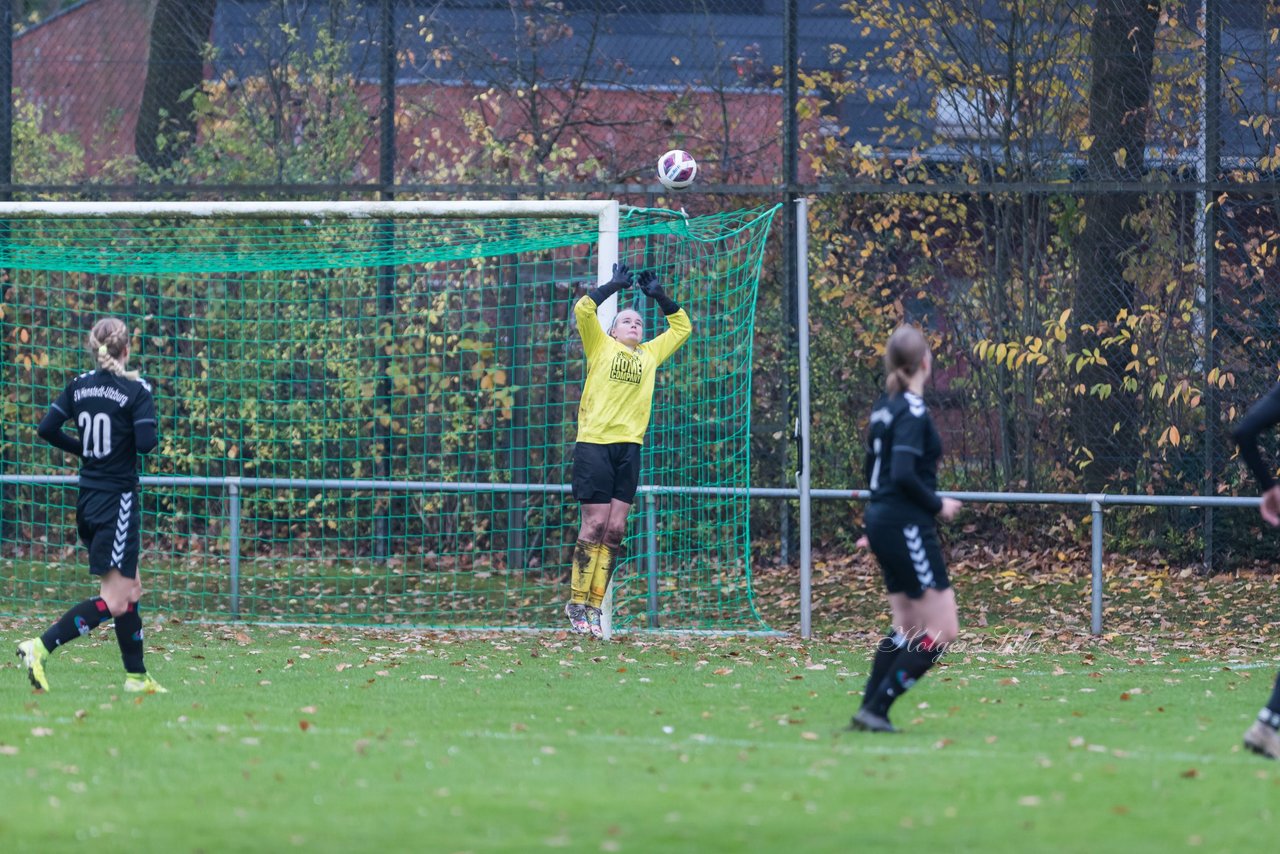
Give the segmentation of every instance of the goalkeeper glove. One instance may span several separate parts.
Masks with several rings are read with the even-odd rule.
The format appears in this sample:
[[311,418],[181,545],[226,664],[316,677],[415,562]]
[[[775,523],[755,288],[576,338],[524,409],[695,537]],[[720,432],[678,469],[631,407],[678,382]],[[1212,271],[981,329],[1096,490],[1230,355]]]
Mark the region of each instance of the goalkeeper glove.
[[633,282],[633,275],[625,263],[619,262],[612,265],[612,276],[610,280],[589,291],[588,295],[599,305],[611,296],[620,290],[631,287]]
[[642,293],[657,303],[664,315],[670,315],[679,311],[679,305],[671,299],[657,279],[656,274],[652,271],[647,270],[640,273],[637,280],[637,286]]

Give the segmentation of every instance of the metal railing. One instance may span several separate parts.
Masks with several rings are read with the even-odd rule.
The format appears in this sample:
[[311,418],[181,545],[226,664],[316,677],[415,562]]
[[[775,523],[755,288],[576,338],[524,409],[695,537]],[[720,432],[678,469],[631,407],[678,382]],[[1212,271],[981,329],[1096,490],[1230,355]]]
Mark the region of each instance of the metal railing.
[[[1239,507],[1259,507],[1260,498],[1192,496],[1166,496],[1048,493],[974,492],[938,492],[942,496],[952,497],[964,502],[1014,504],[1056,504],[1089,506],[1091,518],[1091,634],[1102,635],[1105,579],[1103,570],[1104,506]],[[864,490],[846,490],[818,489],[810,491],[811,497],[821,499],[866,500],[870,494]],[[801,597],[802,613],[811,607],[811,602]],[[799,490],[777,490],[793,493],[798,497]],[[802,576],[808,573],[809,567],[801,567]],[[801,625],[807,625],[807,618],[802,614]],[[809,633],[802,631],[802,636],[809,637]]]
[[[241,495],[246,488],[356,490],[375,492],[453,493],[462,492],[567,494],[572,490],[569,484],[497,483],[390,480],[298,479],[285,478],[143,476],[141,486],[221,488],[227,499],[231,617],[239,618]],[[989,492],[940,492],[963,502],[993,504],[1048,504],[1088,506],[1091,517],[1091,634],[1102,635],[1105,591],[1103,511],[1106,506],[1236,507],[1258,508],[1260,498],[1231,497]],[[646,584],[646,627],[658,629],[658,498],[663,495],[741,496],[751,499],[794,500],[821,500],[866,501],[870,494],[865,490],[748,487],[744,489],[717,487],[641,485],[636,501],[642,522]],[[812,637],[812,565],[810,551],[802,551],[798,577],[801,637]],[[0,484],[76,485],[77,476],[0,475]]]

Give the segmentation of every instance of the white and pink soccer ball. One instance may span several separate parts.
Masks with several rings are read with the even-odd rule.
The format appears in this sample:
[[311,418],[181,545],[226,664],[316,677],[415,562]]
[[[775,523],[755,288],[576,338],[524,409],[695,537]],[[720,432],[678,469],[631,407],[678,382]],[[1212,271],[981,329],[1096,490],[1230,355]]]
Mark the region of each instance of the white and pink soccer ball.
[[686,151],[678,149],[666,151],[658,160],[657,167],[657,176],[660,183],[669,190],[681,190],[690,186],[694,181],[697,175],[698,168],[696,160]]

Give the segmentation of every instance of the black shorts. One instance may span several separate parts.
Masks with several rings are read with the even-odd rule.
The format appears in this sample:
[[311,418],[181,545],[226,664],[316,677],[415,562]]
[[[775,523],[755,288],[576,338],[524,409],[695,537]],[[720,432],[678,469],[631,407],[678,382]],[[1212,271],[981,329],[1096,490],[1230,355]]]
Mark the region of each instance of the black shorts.
[[136,578],[140,546],[140,530],[141,510],[137,491],[123,493],[92,489],[82,489],[79,494],[76,513],[78,535],[89,551],[89,570],[92,575],[103,575],[113,568],[126,578]]
[[935,523],[876,513],[870,508],[867,513],[866,533],[872,550],[880,565],[888,593],[905,593],[910,599],[920,599],[924,594],[925,589],[946,590],[950,585]]
[[575,499],[584,504],[606,504],[615,499],[629,504],[633,503],[638,486],[641,454],[641,445],[632,443],[597,444],[580,442],[575,444],[573,455],[572,494]]

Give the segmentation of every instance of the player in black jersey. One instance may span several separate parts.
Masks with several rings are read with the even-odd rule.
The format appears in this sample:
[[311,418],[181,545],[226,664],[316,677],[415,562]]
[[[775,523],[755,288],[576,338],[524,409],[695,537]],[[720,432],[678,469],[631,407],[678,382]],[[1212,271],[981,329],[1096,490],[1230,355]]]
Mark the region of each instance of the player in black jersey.
[[[1259,435],[1263,430],[1280,423],[1280,384],[1253,405],[1232,432],[1242,457],[1259,485],[1261,496],[1260,514],[1270,526],[1280,526],[1280,487],[1273,474],[1274,468],[1264,461],[1258,446]],[[1260,710],[1257,718],[1244,735],[1244,744],[1247,749],[1269,758],[1280,759],[1280,691],[1280,675],[1278,673],[1269,702]]]
[[[144,667],[143,627],[137,605],[142,593],[138,572],[141,509],[137,494],[137,455],[150,452],[157,446],[157,423],[151,387],[135,373],[126,369],[129,352],[129,335],[126,325],[117,318],[105,318],[94,325],[88,337],[88,348],[100,367],[73,379],[56,399],[38,427],[38,434],[52,445],[81,458],[76,519],[79,536],[89,551],[89,572],[100,579],[100,594],[72,607],[40,637],[20,642],[18,650],[34,687],[49,691],[44,665],[49,653],[112,618],[126,673],[124,689],[131,692],[166,693]],[[61,429],[66,420],[74,422],[80,438],[76,439]]]
[[851,729],[893,733],[888,708],[939,660],[946,648],[958,635],[958,618],[954,591],[950,586],[934,518],[952,519],[960,509],[960,501],[936,495],[937,465],[943,447],[921,395],[931,371],[931,355],[924,334],[914,326],[901,326],[892,333],[885,349],[886,389],[871,413],[864,468],[871,494],[865,515],[866,539],[881,566],[892,616],[892,628],[876,649],[861,708],[851,720]]

